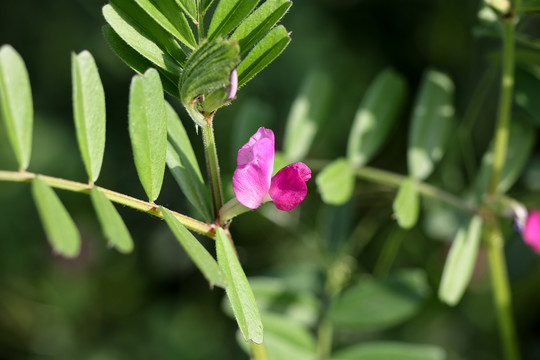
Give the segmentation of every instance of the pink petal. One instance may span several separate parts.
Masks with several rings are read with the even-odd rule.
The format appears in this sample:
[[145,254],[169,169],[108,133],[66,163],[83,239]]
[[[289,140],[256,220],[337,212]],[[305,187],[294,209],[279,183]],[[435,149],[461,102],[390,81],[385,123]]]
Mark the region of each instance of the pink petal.
[[528,214],[526,222],[523,231],[522,235],[524,240],[535,252],[540,253],[540,210],[530,210]]
[[304,164],[300,162],[288,165],[277,172],[272,178],[269,193],[276,207],[280,210],[288,211],[296,207],[305,197],[307,193],[307,187],[305,183],[307,181],[311,178],[311,170]]
[[261,127],[238,152],[237,159],[237,167],[234,173],[232,181],[234,193],[240,203],[249,208],[254,209],[258,207],[268,192],[273,171],[274,155],[274,135],[272,130]]

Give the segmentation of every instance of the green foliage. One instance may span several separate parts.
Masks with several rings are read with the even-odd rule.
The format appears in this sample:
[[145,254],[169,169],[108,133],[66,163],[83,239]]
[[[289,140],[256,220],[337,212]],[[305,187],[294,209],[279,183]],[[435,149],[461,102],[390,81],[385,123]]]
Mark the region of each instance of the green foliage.
[[421,88],[415,102],[414,112],[412,117],[407,154],[409,172],[412,178],[420,181],[425,179],[433,172],[435,165],[443,156],[445,144],[450,133],[454,112],[453,99],[454,85],[451,79],[445,74],[429,68],[424,74],[422,79]]
[[217,257],[218,263],[225,276],[227,283],[226,292],[234,313],[237,323],[246,342],[250,340],[260,345],[263,341],[263,326],[257,305],[251,288],[245,274],[239,261],[231,240],[223,228],[217,228],[216,233],[216,241]]
[[322,199],[325,203],[333,205],[340,205],[346,203],[351,197],[354,189],[355,177],[352,169],[348,161],[343,158],[341,158],[334,161],[328,165],[317,175],[316,180],[317,186],[321,194]]
[[72,54],[73,109],[77,139],[84,164],[91,184],[96,181],[100,172],[103,159],[105,144],[105,99],[104,92],[94,59],[89,52],[84,51],[77,55]]
[[207,36],[210,41],[219,36],[225,36],[239,25],[242,21],[255,7],[259,0],[220,0],[213,15],[208,31]]
[[331,360],[444,360],[447,358],[444,350],[436,346],[428,345],[419,345],[407,343],[391,342],[385,340],[380,342],[370,342],[344,349],[336,353]]
[[356,113],[354,121],[349,137],[347,152],[347,156],[352,166],[356,168],[364,165],[374,156],[384,143],[387,138],[392,127],[396,121],[406,98],[406,93],[407,89],[405,81],[401,75],[390,69],[386,69],[378,74],[376,78],[371,84]]
[[409,178],[404,180],[400,186],[396,197],[393,204],[393,209],[399,226],[405,229],[409,229],[415,225],[418,219],[419,213],[419,197],[415,182],[415,181]]
[[452,244],[446,260],[438,293],[440,300],[450,305],[456,305],[461,299],[471,279],[475,265],[480,241],[483,220],[478,216],[473,216],[468,223],[460,228]]
[[129,130],[135,164],[142,185],[150,201],[157,199],[161,189],[166,161],[167,139],[167,116],[162,87],[157,70],[151,69],[142,76],[133,77],[130,89],[129,114]]
[[32,142],[33,112],[32,97],[28,75],[24,62],[18,53],[9,45],[3,45],[0,49],[0,115],[4,121],[12,148],[15,154],[20,170],[26,170],[30,161]]
[[212,286],[216,285],[225,288],[226,286],[226,280],[224,279],[222,271],[215,260],[198,240],[182,225],[170,211],[162,207],[160,209],[163,214],[163,216],[171,230],[184,249],[189,255],[191,259],[209,282]]
[[37,175],[32,182],[32,194],[41,220],[47,234],[50,243],[55,252],[68,258],[75,257],[79,254],[81,246],[80,236],[76,226],[68,212],[52,188],[43,181]]
[[273,360],[288,360],[292,358],[299,360],[310,360],[316,358],[316,343],[312,334],[305,325],[292,322],[290,318],[284,316],[266,313],[262,317],[265,333],[265,337],[264,342],[267,348],[269,358]]

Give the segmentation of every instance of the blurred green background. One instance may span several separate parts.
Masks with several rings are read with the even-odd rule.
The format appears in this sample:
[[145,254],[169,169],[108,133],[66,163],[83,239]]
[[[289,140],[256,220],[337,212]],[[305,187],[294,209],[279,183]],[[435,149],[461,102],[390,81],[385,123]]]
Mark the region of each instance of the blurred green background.
[[[27,184],[0,182],[0,359],[247,359],[235,340],[236,324],[222,310],[223,291],[210,289],[163,222],[130,209],[118,208],[135,239],[135,252],[126,256],[108,249],[87,196],[66,192],[58,192],[76,221],[83,238],[83,252],[77,259],[68,261],[55,256],[48,245]],[[280,150],[288,111],[309,69],[325,71],[333,82],[332,102],[323,128],[317,136],[309,158],[328,160],[345,155],[346,141],[355,112],[370,81],[381,70],[390,66],[407,77],[411,97],[390,140],[371,165],[401,173],[406,173],[405,150],[410,109],[422,72],[429,66],[448,73],[456,84],[456,118],[462,121],[471,97],[478,92],[478,84],[498,58],[498,40],[473,36],[480,2],[460,0],[309,0],[296,0],[283,22],[292,35],[292,43],[274,63],[240,90],[233,104],[217,113],[215,122],[218,147],[224,179],[231,179],[237,148],[248,139],[237,139],[239,121],[255,103],[257,115],[245,120],[255,129],[260,126],[273,127]],[[501,359],[485,261],[481,253],[471,288],[457,307],[451,309],[437,301],[436,292],[455,217],[437,211],[435,203],[427,202],[424,213],[443,214],[440,223],[427,215],[412,231],[397,231],[391,208],[394,191],[358,180],[353,201],[341,207],[324,206],[312,180],[306,202],[295,212],[277,214],[270,205],[235,220],[231,228],[247,276],[299,274],[298,263],[307,274],[294,284],[301,287],[309,277],[316,296],[322,289],[324,261],[344,241],[357,240],[363,250],[354,258],[356,277],[372,271],[385,242],[401,235],[402,243],[393,267],[425,269],[431,288],[431,294],[414,319],[379,334],[336,333],[336,347],[364,339],[400,340],[441,345],[453,359]],[[26,0],[0,3],[0,44],[10,43],[24,58],[30,75],[35,109],[35,131],[30,171],[85,182],[85,174],[75,140],[71,104],[70,53],[88,49],[96,58],[106,93],[108,123],[105,158],[98,185],[144,199],[133,164],[127,129],[128,86],[133,72],[118,59],[106,43],[101,33],[103,0]],[[522,350],[526,359],[540,359],[540,262],[508,226],[508,263],[515,296],[515,310]],[[497,92],[496,71],[487,76],[486,99],[468,133],[470,145],[464,155],[458,146],[452,146],[431,182],[459,194],[473,181],[464,163],[476,167],[492,135]],[[540,205],[537,195],[540,159],[537,150],[524,175],[513,189],[511,194],[531,206]],[[158,203],[182,212],[192,213],[168,171]],[[0,134],[0,170],[17,168],[3,130]],[[178,103],[171,99],[178,110],[200,156],[200,141]],[[225,180],[229,198],[231,180]],[[201,240],[211,249],[211,240]]]

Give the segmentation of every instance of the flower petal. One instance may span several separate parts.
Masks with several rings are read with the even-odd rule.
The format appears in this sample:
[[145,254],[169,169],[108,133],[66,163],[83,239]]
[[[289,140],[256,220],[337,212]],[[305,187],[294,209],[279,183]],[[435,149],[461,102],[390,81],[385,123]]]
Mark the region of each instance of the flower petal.
[[311,178],[311,170],[304,164],[300,162],[288,165],[277,172],[271,180],[271,184],[269,194],[273,201],[276,207],[280,210],[288,211],[296,207],[305,197],[307,193],[307,187],[305,183],[307,181]]
[[234,173],[232,181],[234,193],[240,203],[249,208],[254,209],[258,207],[263,200],[270,187],[270,183],[273,170],[274,156],[274,134],[272,130],[261,127],[238,152],[237,159],[237,167]]
[[535,252],[540,253],[540,210],[530,210],[528,214],[526,222],[522,233],[524,241],[532,248]]

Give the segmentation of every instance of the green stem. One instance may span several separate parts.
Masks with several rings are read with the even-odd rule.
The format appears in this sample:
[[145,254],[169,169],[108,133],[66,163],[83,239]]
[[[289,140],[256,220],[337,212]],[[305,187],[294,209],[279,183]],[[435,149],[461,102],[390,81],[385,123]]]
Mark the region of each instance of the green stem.
[[[107,189],[100,187],[96,187],[104,193],[109,200],[158,217],[163,218],[158,205],[138,199]],[[73,181],[60,178],[43,175],[38,175],[42,181],[53,187],[74,192],[89,194],[93,185]],[[186,227],[191,230],[209,237],[215,238],[215,230],[213,226],[173,211],[170,212]],[[0,181],[25,182],[32,182],[38,174],[30,172],[26,172],[6,171],[0,170]]]
[[[493,291],[494,304],[504,353],[507,360],[516,360],[520,359],[512,311],[510,288],[504,255],[504,243],[496,218],[490,222],[487,232],[487,252]],[[514,20],[511,12],[503,20],[503,51],[501,85],[496,127],[495,132],[494,155],[488,192],[489,197],[497,195],[497,189],[502,169],[506,159],[513,93],[514,75]]]
[[198,42],[200,43],[204,38],[204,14],[202,9],[201,8],[201,1],[197,0],[197,24]]
[[202,133],[208,174],[212,195],[215,219],[217,225],[221,224],[219,217],[219,211],[223,205],[223,198],[219,164],[216,147],[213,128],[212,117],[206,119],[206,124],[202,128]]
[[252,353],[252,359],[255,360],[268,360],[268,358],[264,344],[265,343],[259,344],[257,344],[251,341],[250,340],[250,344]]

